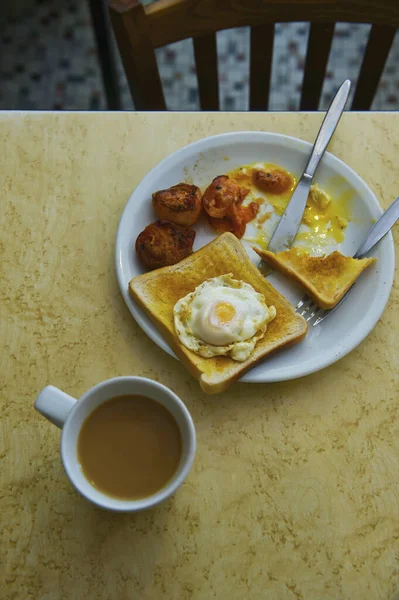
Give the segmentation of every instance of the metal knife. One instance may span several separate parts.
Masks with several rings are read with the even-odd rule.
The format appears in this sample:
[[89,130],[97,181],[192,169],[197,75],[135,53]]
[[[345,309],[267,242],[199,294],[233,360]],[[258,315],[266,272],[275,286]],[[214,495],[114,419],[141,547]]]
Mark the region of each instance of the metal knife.
[[290,248],[295,238],[300,225],[305,208],[310,188],[315,172],[336,128],[347,101],[351,85],[351,81],[347,79],[343,82],[332,101],[326,114],[315,142],[309,159],[304,171],[282,216],[276,228],[268,245],[268,250],[275,253]]

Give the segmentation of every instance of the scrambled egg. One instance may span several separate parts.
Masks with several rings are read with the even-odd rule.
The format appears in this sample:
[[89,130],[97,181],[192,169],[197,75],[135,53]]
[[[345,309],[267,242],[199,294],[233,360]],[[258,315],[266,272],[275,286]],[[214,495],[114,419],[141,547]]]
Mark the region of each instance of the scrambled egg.
[[324,211],[330,204],[332,200],[330,196],[317,184],[310,185],[310,190],[308,200],[309,203],[313,202],[320,210]]
[[[295,240],[303,242],[307,248],[320,250],[329,245],[343,242],[345,235],[345,230],[350,220],[351,214],[350,208],[353,191],[349,189],[332,196],[317,183],[311,186],[302,222],[302,225]],[[294,176],[287,172],[292,181],[291,187],[281,194],[270,194],[260,189],[254,182],[254,174],[258,170],[274,170],[285,171],[281,166],[260,162],[249,165],[244,165],[228,173],[228,175],[250,190],[246,202],[258,202],[259,210],[247,235],[244,239],[262,249],[266,250],[278,216],[282,216],[296,186],[296,180]]]
[[331,238],[336,242],[341,242],[344,238],[344,231],[348,225],[349,217],[349,210],[348,203],[344,201],[333,201],[330,195],[321,188],[317,183],[310,187],[310,191],[302,222],[310,230],[300,232],[297,236],[298,240],[303,240],[317,242],[321,244]]

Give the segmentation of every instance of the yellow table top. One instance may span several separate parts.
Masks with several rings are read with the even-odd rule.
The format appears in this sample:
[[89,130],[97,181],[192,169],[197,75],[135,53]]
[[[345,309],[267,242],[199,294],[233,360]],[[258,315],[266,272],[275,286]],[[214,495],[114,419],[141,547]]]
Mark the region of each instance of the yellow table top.
[[[398,593],[399,513],[398,326],[399,278],[395,283],[388,306],[376,328],[356,350],[328,369],[299,380],[267,385],[236,384],[227,393],[214,397],[205,395],[178,362],[163,352],[141,332],[127,309],[118,288],[113,263],[114,239],[119,218],[132,189],[159,160],[187,143],[212,134],[237,130],[263,130],[283,133],[314,141],[323,114],[273,113],[169,113],[161,114],[107,113],[25,114],[0,112],[0,338],[1,342],[0,499],[0,593],[1,599],[157,599],[264,598],[269,600],[388,599]],[[184,400],[196,423],[198,447],[195,464],[185,484],[170,501],[148,513],[120,515],[100,511],[75,493],[63,472],[58,447],[60,432],[32,410],[37,391],[50,383],[77,397],[102,379],[129,374],[149,376],[169,386]],[[399,113],[345,114],[329,149],[363,177],[386,208],[399,193]]]

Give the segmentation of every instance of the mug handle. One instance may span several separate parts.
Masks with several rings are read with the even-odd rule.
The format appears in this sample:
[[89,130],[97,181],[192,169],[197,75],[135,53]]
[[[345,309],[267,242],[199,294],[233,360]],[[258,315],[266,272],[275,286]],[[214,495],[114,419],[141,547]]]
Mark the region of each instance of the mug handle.
[[52,423],[58,427],[62,428],[71,410],[77,401],[77,400],[59,389],[51,385],[44,388],[37,397],[34,404],[35,409],[45,417]]

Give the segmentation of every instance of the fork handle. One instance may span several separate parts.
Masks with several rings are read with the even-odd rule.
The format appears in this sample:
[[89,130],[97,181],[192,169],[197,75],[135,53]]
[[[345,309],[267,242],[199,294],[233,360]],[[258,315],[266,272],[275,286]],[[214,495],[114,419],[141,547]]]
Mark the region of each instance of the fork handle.
[[363,258],[372,248],[376,244],[385,236],[399,218],[399,196],[382,215],[370,229],[365,240],[360,247],[354,256],[354,258]]

